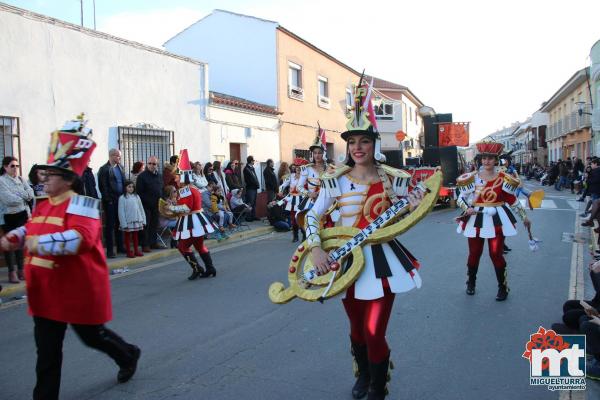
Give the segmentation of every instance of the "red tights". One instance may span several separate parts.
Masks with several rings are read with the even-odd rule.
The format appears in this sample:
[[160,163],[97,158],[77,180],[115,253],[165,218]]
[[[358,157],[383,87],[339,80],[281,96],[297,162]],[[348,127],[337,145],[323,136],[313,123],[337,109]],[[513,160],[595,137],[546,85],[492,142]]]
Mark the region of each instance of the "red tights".
[[204,254],[209,252],[209,251],[204,244],[204,237],[191,237],[187,239],[182,239],[178,240],[177,245],[178,250],[183,254],[189,253],[192,251],[191,247],[193,246],[198,252],[200,254]]
[[386,341],[385,336],[395,297],[395,294],[390,291],[388,282],[384,278],[384,296],[378,299],[372,300],[359,300],[354,297],[354,284],[348,289],[343,304],[350,321],[350,334],[352,342],[367,345],[368,358],[371,363],[379,363],[385,360],[389,356],[390,350]]
[[[486,239],[488,240],[489,255],[495,268],[504,268],[506,264],[503,254],[504,240],[504,236],[500,234],[493,238]],[[479,260],[483,252],[485,238],[468,238],[469,254],[467,264],[468,268],[477,268],[479,264]]]

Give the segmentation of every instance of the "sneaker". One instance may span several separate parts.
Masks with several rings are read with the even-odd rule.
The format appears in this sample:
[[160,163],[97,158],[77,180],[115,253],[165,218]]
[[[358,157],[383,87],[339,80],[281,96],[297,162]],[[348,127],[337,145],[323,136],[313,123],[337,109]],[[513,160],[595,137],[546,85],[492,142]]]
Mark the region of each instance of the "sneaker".
[[578,215],[581,217],[587,217],[588,215],[588,213],[586,212],[584,212]]
[[587,362],[586,365],[586,377],[590,379],[596,380],[600,380],[600,362],[599,360],[594,358],[591,362]]

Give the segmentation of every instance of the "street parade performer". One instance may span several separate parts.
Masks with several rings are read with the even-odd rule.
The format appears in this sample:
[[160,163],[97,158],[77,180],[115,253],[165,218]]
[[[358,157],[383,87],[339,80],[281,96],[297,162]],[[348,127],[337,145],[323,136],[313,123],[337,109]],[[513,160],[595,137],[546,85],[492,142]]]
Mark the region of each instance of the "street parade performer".
[[24,226],[8,232],[0,241],[1,250],[8,251],[24,247],[27,297],[29,312],[34,321],[34,334],[37,351],[36,373],[37,379],[33,394],[34,399],[59,399],[63,341],[68,323],[85,345],[105,353],[115,361],[120,368],[117,377],[118,382],[124,383],[134,375],[141,352],[137,346],[128,343],[104,325],[112,316],[111,298],[108,269],[101,239],[101,226],[99,200],[77,194],[82,187],[81,177],[96,145],[90,138],[91,129],[86,128],[82,113],[77,120],[67,122],[61,130],[52,133],[47,163],[37,167],[43,171],[42,178],[48,199],[37,204],[28,223]]
[[[307,211],[311,209],[318,197],[321,186],[321,178],[328,168],[326,153],[325,130],[319,127],[313,144],[309,147],[311,163],[301,166],[301,176],[297,186],[299,192],[304,200],[299,204],[298,222],[300,227],[305,229],[305,218]],[[324,222],[328,228],[333,226],[330,218]]]
[[[186,206],[189,211],[178,213],[178,218],[174,237],[177,242],[177,248],[192,269],[192,273],[187,279],[194,280],[199,277],[203,278],[211,276],[216,277],[216,271],[209,250],[204,244],[204,236],[215,231],[215,227],[202,212],[202,200],[200,191],[192,184],[193,180],[192,175],[193,171],[189,159],[187,149],[183,149],[180,153],[176,172],[179,177],[179,187],[177,204],[180,206]],[[191,247],[196,249],[205,265],[205,271],[198,262]]]
[[[382,163],[385,159],[380,151],[380,136],[377,130],[369,94],[360,83],[355,96],[355,106],[347,126],[348,130],[341,135],[347,144],[345,165],[323,175],[323,185],[316,201],[306,215],[307,243],[315,267],[321,276],[333,270],[329,255],[322,249],[321,236],[322,232],[321,219],[336,201],[341,217],[338,224],[344,227],[356,227],[361,229],[370,224],[401,198],[407,196],[412,208],[417,208],[423,197],[423,193],[418,191],[408,192],[410,175],[404,171],[392,168]],[[357,370],[357,379],[352,390],[353,397],[359,399],[368,395],[368,400],[383,399],[387,393],[388,370],[390,363],[390,351],[385,336],[396,293],[406,292],[421,286],[421,279],[417,271],[419,264],[415,257],[394,237],[383,244],[365,244],[362,248],[365,264],[357,279],[348,288],[343,302],[350,324],[350,339]],[[353,261],[350,257],[343,269],[349,268]]]
[[302,158],[295,158],[290,168],[290,174],[285,177],[284,180],[279,189],[280,193],[283,193],[286,188],[288,189],[288,195],[281,201],[285,202],[285,209],[290,213],[290,217],[293,234],[292,242],[298,242],[299,239],[298,234],[300,228],[302,230],[303,240],[306,240],[305,230],[299,227],[296,218],[296,213],[300,210],[299,206],[303,200],[303,198],[298,189],[298,185],[301,178],[301,166],[308,164],[308,161]]
[[461,175],[457,180],[459,194],[457,205],[463,210],[463,214],[457,219],[459,225],[456,231],[468,238],[469,254],[467,262],[467,272],[468,278],[466,291],[467,295],[474,295],[479,261],[483,251],[485,239],[488,240],[489,253],[494,267],[498,283],[497,302],[506,300],[509,290],[507,280],[507,265],[503,255],[504,237],[516,235],[514,211],[522,220],[524,225],[530,230],[531,224],[527,217],[525,210],[515,195],[520,183],[518,178],[500,170],[497,166],[499,157],[503,149],[503,144],[491,141],[484,141],[476,144],[482,164],[481,170]]

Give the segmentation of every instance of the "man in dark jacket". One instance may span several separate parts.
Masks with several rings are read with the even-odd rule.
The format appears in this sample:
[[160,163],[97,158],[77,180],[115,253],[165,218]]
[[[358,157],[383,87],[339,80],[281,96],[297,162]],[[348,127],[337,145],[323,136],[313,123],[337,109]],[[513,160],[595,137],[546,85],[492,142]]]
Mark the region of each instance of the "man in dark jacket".
[[600,214],[599,216],[600,208],[600,167],[599,169],[600,161],[597,157],[591,160],[591,170],[587,181],[588,183],[587,193],[590,195],[592,203],[591,216],[589,220],[582,223],[582,226],[587,226],[594,227],[594,219],[598,220],[600,224]]
[[98,184],[102,198],[102,204],[105,218],[104,227],[105,245],[107,249],[107,258],[115,258],[114,246],[116,240],[117,252],[125,253],[122,237],[122,233],[119,229],[118,212],[118,198],[123,194],[125,177],[124,170],[120,164],[121,156],[120,150],[112,148],[109,152],[109,161],[101,167],[98,172]]
[[247,157],[247,165],[245,166],[243,171],[246,191],[246,203],[252,207],[252,209],[249,214],[246,220],[249,221],[257,220],[256,215],[256,202],[257,192],[259,188],[259,183],[254,167],[254,159],[252,155]]
[[139,174],[136,183],[136,189],[142,203],[146,217],[147,224],[144,229],[144,237],[143,252],[150,252],[151,248],[157,249],[162,247],[157,244],[157,235],[159,219],[158,204],[161,195],[163,182],[161,175],[158,172],[158,159],[155,155],[148,158],[145,170]]
[[267,164],[263,172],[263,178],[265,183],[265,187],[267,194],[267,203],[271,202],[275,197],[279,187],[278,181],[273,166],[274,164],[272,159],[267,159]]
[[83,195],[94,198],[98,199],[99,198],[96,187],[96,180],[94,176],[93,171],[91,167],[89,167],[89,162],[87,167],[84,171],[82,177],[83,191]]

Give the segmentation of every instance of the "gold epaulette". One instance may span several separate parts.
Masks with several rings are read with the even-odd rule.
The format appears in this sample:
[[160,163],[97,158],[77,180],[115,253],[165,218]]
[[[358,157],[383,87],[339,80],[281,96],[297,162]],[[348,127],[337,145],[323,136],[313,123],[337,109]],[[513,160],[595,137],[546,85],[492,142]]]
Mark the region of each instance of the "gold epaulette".
[[386,174],[390,175],[394,177],[403,178],[411,178],[411,175],[407,172],[403,170],[391,167],[391,166],[385,164],[381,164],[380,166],[386,173]]
[[511,194],[514,194],[520,184],[520,180],[517,178],[507,173],[501,172],[500,171],[499,175],[503,180],[503,190]]
[[353,168],[347,165],[344,165],[340,167],[328,168],[327,170],[322,177],[323,180],[328,179],[336,179],[350,171]]
[[333,169],[329,169],[323,174],[321,178],[322,182],[321,186],[321,190],[325,192],[328,197],[336,197],[341,196],[341,193],[337,179],[341,176],[349,172],[352,168],[346,165]]
[[307,164],[300,166],[300,168],[302,172],[306,171],[308,167],[311,167],[315,165],[312,163],[308,163],[310,164]]
[[457,178],[456,182],[458,187],[463,186],[467,186],[473,184],[476,173],[477,172],[470,172],[472,173],[467,173],[463,174]]
[[457,178],[456,183],[460,193],[466,195],[473,192],[475,189],[475,178],[476,172],[467,173],[463,174]]

